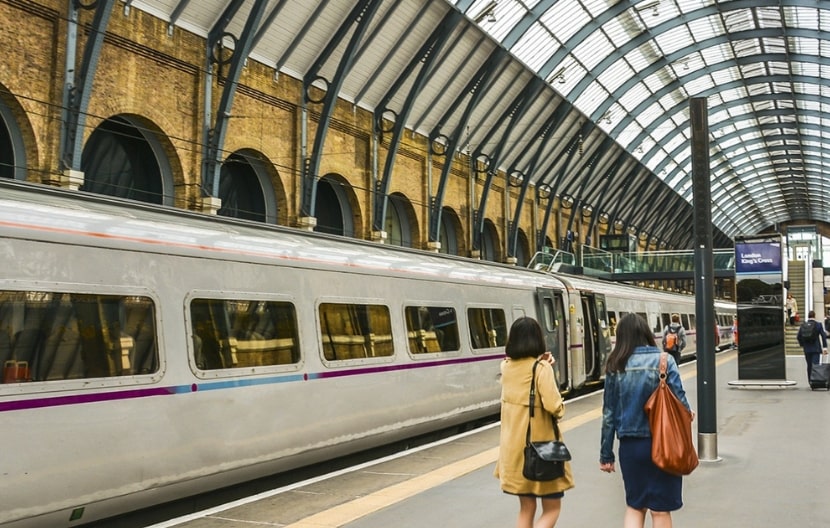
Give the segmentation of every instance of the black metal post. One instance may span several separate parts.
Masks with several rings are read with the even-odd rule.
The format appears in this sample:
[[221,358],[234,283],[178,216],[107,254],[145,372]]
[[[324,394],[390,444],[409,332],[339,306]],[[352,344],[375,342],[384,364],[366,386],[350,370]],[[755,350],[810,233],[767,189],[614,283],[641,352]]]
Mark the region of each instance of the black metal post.
[[704,461],[718,460],[717,447],[717,432],[715,352],[714,283],[713,242],[711,218],[711,191],[709,157],[709,133],[707,99],[700,97],[690,99],[691,142],[694,224],[694,252],[697,346],[698,442],[699,458]]

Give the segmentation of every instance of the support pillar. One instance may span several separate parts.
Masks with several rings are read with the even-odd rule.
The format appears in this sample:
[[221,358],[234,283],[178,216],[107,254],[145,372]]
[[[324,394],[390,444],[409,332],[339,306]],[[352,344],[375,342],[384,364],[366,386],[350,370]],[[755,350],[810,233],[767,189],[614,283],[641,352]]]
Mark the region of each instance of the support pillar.
[[81,171],[72,169],[66,169],[61,172],[58,182],[61,188],[72,190],[77,190],[84,184],[85,178],[85,173]]
[[220,208],[221,208],[222,202],[220,198],[212,196],[205,196],[200,198],[200,208],[202,212],[213,215],[217,215]]
[[297,227],[305,231],[313,232],[316,227],[317,221],[316,217],[310,216],[300,216],[297,221]]
[[378,231],[372,231],[372,241],[382,244],[386,244],[388,237],[388,233],[382,230]]

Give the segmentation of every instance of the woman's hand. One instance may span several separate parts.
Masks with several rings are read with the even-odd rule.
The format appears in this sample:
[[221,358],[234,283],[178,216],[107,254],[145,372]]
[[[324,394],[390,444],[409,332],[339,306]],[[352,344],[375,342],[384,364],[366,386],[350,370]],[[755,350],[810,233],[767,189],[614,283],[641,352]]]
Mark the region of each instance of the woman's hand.
[[611,473],[615,472],[615,465],[614,461],[609,463],[600,463],[600,470],[607,473]]
[[555,359],[549,351],[546,351],[538,357],[538,360],[543,362],[547,362],[552,365],[555,363]]

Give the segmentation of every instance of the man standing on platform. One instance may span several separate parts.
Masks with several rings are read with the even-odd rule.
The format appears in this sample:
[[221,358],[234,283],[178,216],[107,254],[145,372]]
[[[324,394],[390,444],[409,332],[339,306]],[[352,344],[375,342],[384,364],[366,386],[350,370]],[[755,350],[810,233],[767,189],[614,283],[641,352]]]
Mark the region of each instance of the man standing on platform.
[[808,319],[801,324],[798,331],[797,338],[799,345],[803,348],[807,366],[807,379],[809,384],[813,365],[818,364],[822,353],[827,354],[827,336],[821,323],[815,320],[815,311],[809,310]]

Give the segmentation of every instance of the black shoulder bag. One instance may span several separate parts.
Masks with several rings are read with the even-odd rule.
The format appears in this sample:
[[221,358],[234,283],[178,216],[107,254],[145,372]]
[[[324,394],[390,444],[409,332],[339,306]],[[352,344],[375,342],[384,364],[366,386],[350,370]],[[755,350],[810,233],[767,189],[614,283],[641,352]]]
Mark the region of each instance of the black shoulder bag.
[[557,418],[551,414],[555,438],[551,441],[531,442],[531,424],[534,413],[534,406],[536,390],[535,381],[536,366],[540,362],[536,361],[533,366],[529,402],[529,420],[526,435],[526,445],[524,451],[524,463],[522,475],[527,479],[534,481],[548,481],[563,477],[565,470],[564,462],[571,460],[571,455],[563,442],[559,441],[560,435]]

